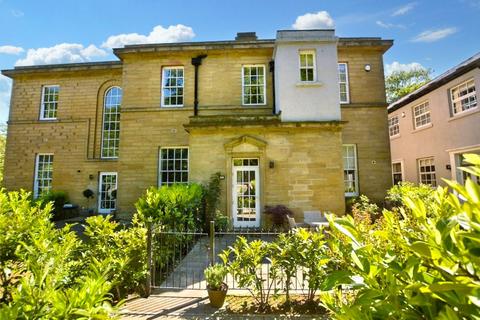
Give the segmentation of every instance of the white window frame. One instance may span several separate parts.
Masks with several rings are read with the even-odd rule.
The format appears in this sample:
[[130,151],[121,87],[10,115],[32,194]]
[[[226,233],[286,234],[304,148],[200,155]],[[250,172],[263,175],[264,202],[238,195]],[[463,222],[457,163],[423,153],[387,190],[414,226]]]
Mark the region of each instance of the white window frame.
[[[110,134],[111,130],[105,130],[104,125],[105,127],[106,102],[107,104],[107,95],[112,89],[117,88],[121,91],[120,104],[118,108],[118,121],[111,121],[108,123],[113,123],[117,122],[119,129],[120,123],[120,110],[121,104],[123,97],[123,91],[121,87],[117,86],[111,86],[105,91],[104,95],[103,108],[102,129],[101,150],[101,158],[104,159],[117,159],[118,157],[119,150],[117,150],[117,154],[112,156],[104,156],[104,144],[106,140],[105,139],[105,133],[109,132]],[[117,140],[117,148],[119,148],[120,136],[120,130],[118,130],[118,137],[114,140]],[[112,138],[107,140],[112,141]]]
[[[189,183],[190,175],[190,151],[188,146],[169,146],[167,147],[161,147],[159,150],[159,165],[158,186],[160,187],[164,185],[181,184],[187,184]],[[165,150],[169,150],[172,149],[172,150],[179,149],[186,149],[187,151],[187,169],[185,170],[179,169],[181,170],[177,170],[174,168],[173,170],[169,170],[166,168],[164,169],[162,165],[162,151]],[[174,181],[171,183],[162,181],[162,173],[164,172],[168,173],[171,172],[175,173],[177,172],[182,173],[186,172],[187,174],[187,181],[179,181],[181,182]],[[173,162],[177,159],[173,158],[172,160]],[[182,158],[178,160],[184,160],[182,156]],[[167,156],[167,161],[170,160]]]
[[[346,104],[350,103],[349,88],[349,80],[348,63],[344,62],[339,62],[338,65],[339,85],[339,95],[340,103],[342,104]],[[344,65],[345,67],[345,82],[342,82],[340,78],[340,65]],[[346,90],[346,100],[344,101],[342,101],[341,96],[341,84],[345,84]]]
[[[39,181],[42,180],[46,180],[50,181],[50,184],[49,191],[52,190],[53,176],[53,164],[54,158],[53,160],[54,154],[52,153],[37,153],[35,157],[35,164],[34,181],[34,185],[33,194],[34,198],[38,198],[41,194],[39,194]],[[41,156],[51,156],[52,176],[51,178],[39,178],[39,161]]]
[[[398,161],[392,161],[391,165],[392,175],[392,183],[393,185],[395,181],[394,176],[396,174],[400,174],[401,176],[401,180],[399,181],[403,182],[404,180],[404,168],[403,161],[402,161],[396,160]],[[394,165],[397,165],[395,164],[400,164],[400,172],[396,171],[394,171]]]
[[[427,158],[423,158],[417,159],[417,161],[418,179],[419,183],[424,184],[431,185],[432,187],[436,187],[437,183],[436,179],[437,177],[434,157],[425,157]],[[421,167],[426,167],[426,165],[422,165],[422,161],[430,161],[432,162],[428,165],[434,167],[434,171],[426,172],[422,173]],[[433,174],[435,178],[432,182],[433,183],[424,182],[422,175],[431,175]]]
[[[241,77],[242,87],[242,105],[245,106],[266,105],[267,103],[266,86],[267,79],[266,74],[266,68],[264,64],[248,64],[246,65],[242,65]],[[245,100],[245,88],[248,87],[259,87],[262,85],[246,85],[244,80],[245,78],[245,68],[259,68],[259,67],[263,69],[263,80],[264,78],[263,85],[263,103],[246,103]]]
[[[60,86],[58,85],[45,85],[43,86],[42,87],[41,102],[40,111],[40,115],[39,119],[42,120],[57,120],[58,106],[60,90]],[[47,103],[47,101],[45,101],[46,91],[49,88],[57,88],[58,93],[58,97],[56,101],[54,101],[55,107],[55,117],[46,117],[44,116],[45,110],[45,103]],[[49,104],[53,101],[48,101]]]
[[[185,101],[185,73],[184,66],[164,66],[162,69],[162,74],[161,103],[161,107],[170,108],[177,108],[184,107]],[[166,86],[166,82],[167,78],[165,75],[165,71],[169,70],[173,70],[174,69],[181,69],[182,71],[182,86]],[[182,104],[165,104],[165,89],[178,89],[181,88],[182,90]],[[175,77],[178,79],[181,77]],[[179,96],[181,95],[176,95]]]
[[[455,116],[478,108],[478,100],[476,94],[476,89],[475,82],[474,78],[470,78],[455,86],[450,89],[449,90],[451,102],[451,111],[453,116]],[[460,90],[460,87],[464,86],[468,89],[471,83],[474,89],[473,92],[468,93],[462,96],[455,98],[453,94],[453,90]],[[464,110],[456,111],[455,104],[459,104],[460,108],[463,108],[462,100],[468,99],[474,96],[474,100],[475,106],[470,106],[474,102],[468,102],[469,107]]]
[[[412,109],[412,112],[414,124],[414,128],[417,129],[430,125],[431,125],[431,114],[430,110],[429,101],[428,100],[414,106]],[[427,122],[423,124],[417,125],[417,119],[421,119],[423,116],[427,117],[428,114],[428,122]],[[427,109],[427,111],[417,115],[416,112],[417,108],[423,107],[424,105]]]
[[[316,56],[316,51],[312,49],[300,49],[298,55],[299,70],[298,68],[299,81],[302,83],[312,83],[317,81],[317,77]],[[308,55],[306,54],[312,55],[313,59],[313,66],[302,66],[301,60],[301,56],[304,55]],[[313,69],[313,79],[311,80],[302,80],[301,75],[301,71],[302,69],[309,70],[309,69]]]
[[[99,174],[98,189],[98,212],[102,214],[109,214],[113,212],[117,209],[118,191],[118,173],[116,172],[100,172]],[[107,175],[115,176],[115,188],[116,192],[115,203],[115,207],[113,208],[101,208],[102,196],[101,191],[102,193],[102,185],[103,185],[102,181],[102,177],[105,176],[109,176]]]
[[358,166],[357,145],[355,144],[343,144],[342,147],[342,159],[343,165],[345,163],[344,148],[347,147],[353,147],[354,155],[354,160],[355,168],[343,168],[344,182],[344,190],[345,188],[345,182],[348,180],[345,180],[345,171],[348,170],[354,170],[354,185],[355,191],[353,192],[346,192],[345,190],[345,196],[348,197],[352,197],[357,196],[359,195]]
[[[388,124],[389,134],[390,138],[395,137],[400,135],[399,116],[400,115],[394,115],[388,118]],[[396,119],[396,123],[392,124],[392,123],[394,119]],[[395,129],[396,127],[396,131]]]

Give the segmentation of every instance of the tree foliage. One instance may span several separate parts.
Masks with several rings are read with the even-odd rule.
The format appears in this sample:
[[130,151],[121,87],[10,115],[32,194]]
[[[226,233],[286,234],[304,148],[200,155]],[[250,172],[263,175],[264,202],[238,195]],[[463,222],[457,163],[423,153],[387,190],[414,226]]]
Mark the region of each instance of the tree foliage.
[[430,81],[431,69],[419,68],[415,68],[410,70],[401,70],[395,71],[386,77],[386,88],[387,102],[391,103],[396,101],[402,97],[414,91],[419,88],[426,83]]

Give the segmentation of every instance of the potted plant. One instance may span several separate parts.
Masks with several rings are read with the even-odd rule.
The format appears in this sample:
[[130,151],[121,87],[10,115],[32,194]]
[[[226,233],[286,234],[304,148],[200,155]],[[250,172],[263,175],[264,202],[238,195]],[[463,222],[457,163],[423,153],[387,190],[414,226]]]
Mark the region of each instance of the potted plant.
[[207,285],[207,289],[210,303],[213,307],[219,308],[223,306],[227,292],[228,288],[227,284],[224,281],[226,275],[228,271],[226,267],[220,264],[217,264],[207,267],[204,272]]

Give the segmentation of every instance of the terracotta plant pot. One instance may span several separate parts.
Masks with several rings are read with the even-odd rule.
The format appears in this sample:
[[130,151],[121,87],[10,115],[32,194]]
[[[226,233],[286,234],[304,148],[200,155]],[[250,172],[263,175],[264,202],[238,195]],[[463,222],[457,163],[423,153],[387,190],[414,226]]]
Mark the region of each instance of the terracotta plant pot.
[[213,290],[207,287],[208,294],[210,302],[210,305],[216,308],[220,308],[223,306],[226,296],[228,288],[228,287],[224,282],[219,290]]

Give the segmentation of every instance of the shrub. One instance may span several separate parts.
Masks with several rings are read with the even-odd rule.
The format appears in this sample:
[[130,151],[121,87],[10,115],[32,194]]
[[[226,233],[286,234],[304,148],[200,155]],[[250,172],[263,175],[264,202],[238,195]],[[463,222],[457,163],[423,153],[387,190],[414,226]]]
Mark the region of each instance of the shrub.
[[68,196],[66,192],[62,191],[53,191],[43,194],[37,199],[42,205],[46,205],[48,203],[53,202],[52,214],[53,213],[52,219],[55,221],[61,220],[65,218],[64,213],[63,207],[68,201]]
[[[205,220],[208,225],[208,222],[215,219],[219,213],[217,211],[218,205],[220,198],[221,191],[220,184],[220,179],[221,175],[218,171],[217,173],[211,175],[209,182],[203,187],[204,191],[203,197],[205,206]],[[205,230],[208,230],[208,226],[205,226]]]
[[224,265],[220,264],[216,264],[211,266],[210,266],[204,270],[204,273],[207,284],[208,289],[213,290],[220,290],[225,286],[224,281],[225,278],[228,272],[227,268]]
[[275,206],[265,206],[265,213],[270,216],[272,223],[275,227],[280,227],[280,228],[284,227],[287,221],[287,217],[293,217],[293,212],[285,206],[283,205],[277,205]]
[[[382,219],[372,225],[368,235],[364,235],[358,221],[349,216],[340,218],[328,216],[333,229],[328,242],[335,241],[339,254],[351,275],[358,279],[350,299],[335,299],[331,297],[323,300],[326,307],[333,311],[337,319],[419,319],[457,319],[480,318],[480,311],[478,297],[480,293],[480,255],[479,251],[480,227],[480,186],[468,178],[464,186],[454,182],[446,182],[464,201],[460,201],[458,197],[446,188],[440,188],[431,192],[420,186],[417,193],[412,190],[413,186],[400,187],[402,205],[396,212],[384,211]],[[480,176],[480,155],[467,155],[465,160],[475,166],[465,170],[474,175]],[[334,240],[340,238],[345,240],[340,242]]]
[[105,319],[110,317],[115,310],[111,304],[112,298],[109,293],[112,287],[102,272],[108,270],[111,261],[106,260],[88,264],[82,262],[81,247],[81,240],[67,227],[58,230],[50,220],[52,207],[52,203],[42,204],[38,202],[32,203],[30,193],[23,191],[6,193],[3,189],[0,193],[0,268],[2,276],[0,276],[0,319],[59,319],[86,318]]
[[427,206],[434,202],[434,193],[435,189],[428,185],[422,184],[417,185],[413,183],[409,182],[400,182],[400,183],[392,187],[387,193],[386,199],[389,203],[391,207],[405,207],[404,203],[404,199],[408,198],[413,199],[418,199],[424,202]]
[[[255,240],[250,242],[245,238],[240,236],[232,246],[219,255],[227,268],[228,272],[232,274],[240,287],[248,289],[258,306],[259,310],[265,311],[269,305],[269,299],[273,285],[278,278],[278,268],[275,260],[271,259],[273,247],[271,243],[259,240]],[[262,269],[262,263],[270,263],[270,267],[266,273]]]
[[188,230],[192,230],[196,228],[204,226],[203,206],[202,202],[203,190],[201,186],[197,184],[175,184],[170,186],[163,186],[159,188],[153,187],[149,188],[143,196],[136,202],[135,206],[141,220],[147,222],[154,222],[158,224],[163,228],[177,231]]
[[121,228],[117,222],[111,220],[111,216],[100,216],[87,217],[84,234],[86,237],[84,248],[84,259],[87,259],[87,263],[91,263],[94,261],[109,261],[109,271],[104,274],[113,285],[116,300],[123,298],[129,293],[135,292],[144,293],[147,273],[146,230],[139,222],[135,215],[133,219],[133,226],[126,228]]

